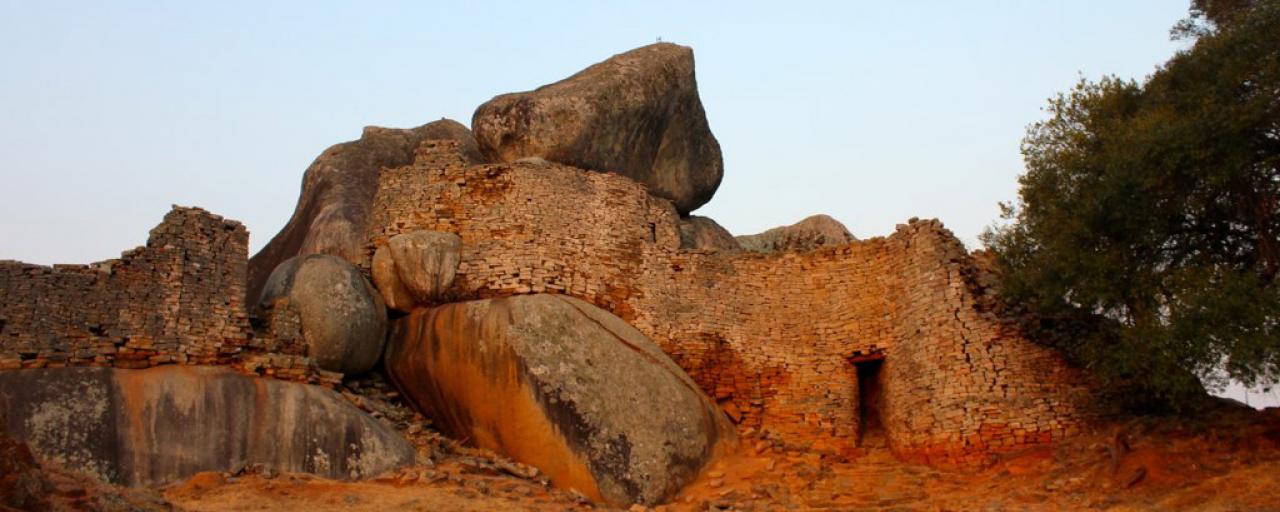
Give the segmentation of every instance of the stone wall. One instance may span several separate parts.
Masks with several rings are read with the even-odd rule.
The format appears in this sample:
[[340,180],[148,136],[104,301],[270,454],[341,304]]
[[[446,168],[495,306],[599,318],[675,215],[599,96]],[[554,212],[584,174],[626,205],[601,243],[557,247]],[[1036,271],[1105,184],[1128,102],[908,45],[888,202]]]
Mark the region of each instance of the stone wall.
[[[469,166],[453,141],[426,141],[418,148],[414,165],[382,170],[358,264],[367,270],[374,250],[392,235],[424,229],[457,233],[464,243],[458,277],[443,300],[454,301],[532,293],[565,293],[588,301],[615,313],[659,344],[742,427],[771,433],[799,448],[833,451],[853,450],[861,433],[856,359],[880,358],[881,417],[891,448],[903,457],[939,464],[979,464],[995,454],[1063,438],[1079,429],[1095,413],[1087,380],[1053,351],[1030,342],[983,305],[991,302],[977,279],[978,266],[952,234],[935,221],[911,221],[891,235],[803,253],[763,254],[680,250],[679,217],[670,202],[653,197],[631,179],[534,160],[509,164]],[[340,376],[316,370],[303,351],[296,314],[286,309],[262,320],[271,329],[252,331],[244,303],[247,234],[241,225],[195,208],[175,208],[152,233],[147,245],[100,264],[44,266],[0,261],[0,369],[90,365],[139,368],[171,363],[230,365],[245,372],[332,385]]]
[[174,207],[151,232],[146,245],[123,253],[120,258],[86,265],[41,266],[12,261],[0,261],[0,369],[76,366],[101,366],[137,369],[172,363],[230,365],[251,372],[294,380],[334,382],[334,376],[317,373],[305,357],[270,352],[278,343],[267,337],[253,335],[244,303],[248,234],[241,224],[196,208]]
[[536,161],[466,167],[453,142],[433,141],[421,145],[415,165],[383,170],[372,211],[363,266],[367,270],[372,252],[392,235],[424,229],[456,233],[463,239],[463,261],[448,301],[528,293],[567,293],[608,309],[650,336],[743,426],[774,432],[788,442],[819,449],[846,450],[854,447],[860,431],[856,371],[849,358],[862,353],[881,357],[883,420],[891,446],[900,456],[941,464],[981,463],[994,454],[1058,439],[1074,432],[1093,414],[1086,380],[1053,352],[1032,343],[979,304],[984,292],[972,279],[977,267],[962,245],[936,221],[912,221],[891,235],[810,252],[767,255],[679,250],[678,216],[669,202],[651,197],[642,186],[622,177]]
[[625,309],[646,266],[648,246],[679,247],[677,214],[669,201],[651,197],[633,181],[610,174],[585,172],[569,167],[543,162],[468,167],[464,165],[453,141],[426,141],[421,147],[416,165],[384,170],[374,204],[364,259],[356,264],[368,270],[374,250],[394,235],[423,229],[457,233],[465,244],[452,299],[483,298],[521,293],[561,292],[578,296],[616,312]]

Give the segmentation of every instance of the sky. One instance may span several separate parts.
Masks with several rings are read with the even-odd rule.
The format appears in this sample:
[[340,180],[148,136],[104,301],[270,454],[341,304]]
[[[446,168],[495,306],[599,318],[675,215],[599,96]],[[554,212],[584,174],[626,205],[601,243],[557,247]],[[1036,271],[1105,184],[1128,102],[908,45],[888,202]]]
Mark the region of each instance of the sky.
[[1044,118],[1047,99],[1084,78],[1112,75],[1141,80],[1182,46],[1169,38],[1169,28],[1186,15],[1188,0],[820,2],[613,2],[427,2],[223,1],[219,2],[0,0],[0,258],[40,263],[83,263],[117,257],[121,251],[140,245],[173,204],[198,206],[244,223],[251,232],[251,252],[261,248],[287,221],[295,205],[303,171],[328,145],[358,138],[363,126],[413,127],[445,116],[468,124],[475,107],[497,94],[532,89],[628,49],[663,40],[693,47],[700,93],[710,124],[724,152],[725,178],[712,202],[694,213],[712,217],[735,234],[750,234],[823,212],[843,221],[859,239],[887,235],[911,217],[939,218],[973,249],[979,233],[998,218],[998,203],[1016,198],[1017,176],[1024,170],[1018,147],[1028,125]]

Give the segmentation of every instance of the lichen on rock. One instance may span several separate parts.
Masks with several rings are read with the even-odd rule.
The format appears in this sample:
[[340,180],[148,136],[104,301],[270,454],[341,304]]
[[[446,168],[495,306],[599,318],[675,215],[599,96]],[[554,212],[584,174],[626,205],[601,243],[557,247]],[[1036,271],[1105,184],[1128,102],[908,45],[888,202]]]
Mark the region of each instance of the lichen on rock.
[[527,295],[507,298],[457,303],[417,312],[397,321],[387,356],[387,370],[394,383],[445,432],[540,468],[560,487],[575,489],[592,498],[616,505],[661,504],[695,476],[723,444],[734,439],[733,427],[695,383],[648,338],[615,316],[582,301],[560,295]]
[[172,482],[202,471],[232,471],[256,463],[282,471],[306,472],[337,479],[362,479],[414,462],[415,451],[403,438],[362,412],[333,391],[316,386],[246,376],[224,368],[172,365],[144,370],[118,370],[107,368],[55,368],[0,372],[0,405],[4,406],[0,427],[17,439],[25,442],[43,459],[92,474],[104,482],[134,486]]
[[372,370],[382,353],[386,330],[386,311],[380,294],[353,265],[335,256],[314,254],[289,259],[280,265],[267,280],[257,304],[258,318],[269,318],[274,309],[289,308],[297,312],[303,338],[308,347],[307,355],[322,369],[347,374],[359,374]]

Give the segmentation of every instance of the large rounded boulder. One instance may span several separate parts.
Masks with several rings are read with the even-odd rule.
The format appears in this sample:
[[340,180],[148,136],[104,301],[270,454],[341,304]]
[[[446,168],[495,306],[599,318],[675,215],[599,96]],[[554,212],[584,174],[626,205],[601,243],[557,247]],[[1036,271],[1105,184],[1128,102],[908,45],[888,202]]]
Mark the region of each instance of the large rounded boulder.
[[94,476],[106,482],[137,487],[179,481],[201,471],[233,471],[258,464],[280,471],[312,473],[329,478],[350,479],[367,478],[415,462],[415,449],[402,437],[363,412],[335,392],[317,386],[246,376],[224,368],[169,365],[145,370],[125,370],[93,367],[30,369],[0,373],[0,429],[29,446],[41,459]]
[[283,261],[295,256],[310,254],[332,254],[356,263],[363,255],[364,236],[382,169],[400,167],[413,163],[418,146],[425,140],[453,140],[459,142],[459,149],[465,159],[472,163],[479,163],[481,156],[471,131],[465,126],[453,120],[443,119],[414,128],[406,129],[366,127],[359,139],[331,146],[313,161],[304,174],[300,195],[294,213],[284,228],[249,260],[247,297],[251,300],[257,297],[269,274]]
[[761,253],[796,252],[812,251],[823,247],[845,245],[857,240],[844,225],[828,215],[818,214],[806,218],[792,225],[773,228],[758,234],[739,236],[735,238],[742,248],[748,251]]
[[353,265],[335,256],[315,254],[290,258],[277,267],[268,278],[257,304],[257,317],[272,318],[278,309],[287,308],[298,317],[302,337],[307,346],[307,355],[322,369],[348,374],[366,373],[376,365],[385,343],[387,317],[384,303],[378,292]]
[[396,321],[386,357],[387,372],[398,388],[445,432],[540,468],[558,487],[576,489],[592,499],[620,506],[662,503],[695,477],[723,443],[733,440],[732,426],[695,383],[648,338],[615,316],[578,299],[557,295],[529,295],[451,304],[419,311]]
[[387,244],[377,248],[371,262],[373,280],[388,307],[406,312],[417,306],[440,301],[453,282],[461,257],[461,239],[456,234],[431,231],[416,231],[391,237]]
[[681,243],[679,248],[690,250],[731,252],[740,252],[742,248],[732,234],[712,219],[707,217],[693,215],[680,220],[679,228]]
[[696,86],[692,49],[669,43],[657,43],[614,56],[564,80],[527,92],[500,95],[477,108],[471,123],[481,152],[492,162],[513,162],[526,157],[536,157],[589,170],[620,173],[646,185],[652,194],[671,200],[683,215],[708,202],[721,182],[724,170],[719,144],[710,130]]

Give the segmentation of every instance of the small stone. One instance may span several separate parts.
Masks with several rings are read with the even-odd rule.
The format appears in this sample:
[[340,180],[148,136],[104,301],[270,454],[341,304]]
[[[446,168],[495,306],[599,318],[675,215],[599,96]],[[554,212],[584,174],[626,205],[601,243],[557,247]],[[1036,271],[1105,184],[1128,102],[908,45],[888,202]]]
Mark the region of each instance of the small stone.
[[1141,482],[1145,477],[1147,473],[1145,466],[1140,466],[1133,471],[1125,480],[1123,484],[1123,488],[1127,489],[1132,487]]

